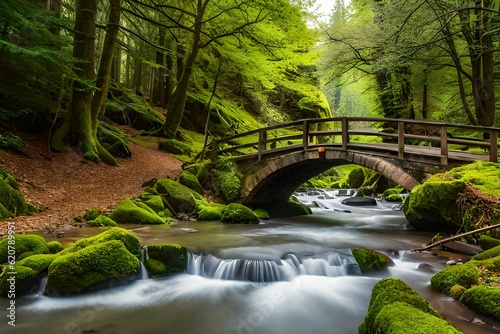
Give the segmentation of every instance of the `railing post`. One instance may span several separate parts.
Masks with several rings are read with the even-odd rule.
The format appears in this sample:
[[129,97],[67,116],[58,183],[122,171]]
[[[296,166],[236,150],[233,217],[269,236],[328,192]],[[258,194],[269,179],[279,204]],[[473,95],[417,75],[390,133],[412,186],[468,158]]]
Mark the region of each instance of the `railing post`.
[[447,125],[445,124],[441,126],[441,132],[440,136],[441,138],[440,142],[441,154],[440,163],[443,167],[448,165],[448,155],[447,136]]
[[405,136],[404,122],[398,122],[398,159],[404,160],[405,154],[404,150],[405,148],[405,143],[404,134]]
[[498,162],[498,131],[494,130],[493,129],[490,133],[490,162]]
[[263,152],[266,150],[267,140],[267,130],[264,129],[263,131],[262,128],[259,132],[258,151],[258,162],[260,162],[262,157]]
[[349,126],[347,119],[344,116],[342,119],[342,149],[343,151],[347,151],[347,145],[349,142],[348,128]]
[[216,140],[215,139],[212,143],[211,154],[211,161],[212,163],[216,163],[217,159],[218,151],[219,142]]
[[303,151],[306,152],[308,148],[309,134],[309,123],[307,119],[303,121]]

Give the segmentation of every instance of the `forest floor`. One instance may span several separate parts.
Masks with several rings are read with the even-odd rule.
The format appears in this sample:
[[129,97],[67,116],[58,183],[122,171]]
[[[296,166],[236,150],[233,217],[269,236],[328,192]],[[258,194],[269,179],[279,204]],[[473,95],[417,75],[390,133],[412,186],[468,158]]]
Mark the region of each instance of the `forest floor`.
[[43,231],[47,233],[60,233],[74,225],[73,216],[83,216],[86,210],[90,208],[96,208],[106,211],[112,210],[119,200],[128,197],[135,197],[144,191],[143,183],[155,178],[159,179],[168,177],[174,179],[180,174],[182,162],[164,152],[151,148],[144,147],[132,142],[130,148],[132,154],[130,158],[119,160],[119,167],[114,167],[103,164],[97,164],[86,160],[73,149],[69,149],[63,153],[50,152],[47,139],[39,136],[24,137],[23,154],[4,150],[0,150],[0,167],[17,179],[21,191],[28,200],[42,210],[38,215],[17,217],[6,221],[0,221],[0,235],[6,233],[8,221],[15,221],[16,233],[22,233],[30,231]]

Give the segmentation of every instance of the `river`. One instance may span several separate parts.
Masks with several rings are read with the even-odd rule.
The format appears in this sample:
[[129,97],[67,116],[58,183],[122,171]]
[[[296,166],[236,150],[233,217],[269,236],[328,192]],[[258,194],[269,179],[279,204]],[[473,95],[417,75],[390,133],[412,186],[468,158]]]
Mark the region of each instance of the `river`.
[[[320,207],[313,209],[313,215],[263,221],[257,225],[229,225],[218,222],[180,222],[171,226],[126,226],[139,235],[142,245],[169,242],[179,243],[190,250],[187,272],[160,279],[140,279],[129,285],[74,297],[48,297],[36,294],[16,299],[16,328],[8,326],[5,317],[0,324],[0,333],[103,333],[135,334],[140,333],[218,334],[345,334],[356,333],[368,308],[371,290],[378,280],[385,277],[399,277],[415,289],[440,312],[450,318],[463,333],[498,333],[499,324],[474,313],[444,295],[431,290],[429,280],[433,274],[444,267],[449,258],[459,259],[460,255],[456,254],[407,251],[430,241],[432,234],[412,231],[402,212],[391,209],[393,204],[377,202],[376,206],[354,207],[341,204],[342,197],[328,200],[317,196],[312,197],[302,196],[301,201],[315,201]],[[352,247],[369,248],[383,252],[393,259],[395,266],[362,276],[349,251]],[[100,233],[97,227],[70,230],[63,242]],[[8,300],[0,299],[1,309],[5,310]]]

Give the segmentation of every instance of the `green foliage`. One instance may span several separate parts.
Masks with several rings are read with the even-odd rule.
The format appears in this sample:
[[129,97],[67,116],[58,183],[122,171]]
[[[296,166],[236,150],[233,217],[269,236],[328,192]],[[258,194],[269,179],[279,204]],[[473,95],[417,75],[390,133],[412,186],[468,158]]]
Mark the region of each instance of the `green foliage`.
[[46,291],[47,295],[68,295],[83,292],[98,283],[117,277],[136,274],[139,270],[139,260],[125,248],[124,243],[119,240],[111,240],[106,242],[91,244],[84,248],[74,252],[68,253],[55,259],[49,267]]
[[470,309],[476,312],[491,318],[495,320],[500,320],[500,289],[493,287],[481,286],[477,286],[469,289],[470,290],[465,291],[460,300],[460,301]]
[[[23,142],[21,138],[9,132],[3,132],[0,128],[0,149],[21,149]],[[0,115],[3,111],[2,108],[1,110],[0,108]]]
[[477,267],[469,263],[466,264],[456,265],[447,268],[435,274],[431,279],[431,285],[434,289],[442,292],[448,294],[453,286],[458,284],[466,288],[470,288],[471,286],[479,284],[479,271]]
[[62,22],[36,3],[26,0],[4,0],[0,9],[0,32],[0,57],[3,61],[0,70],[0,104],[4,110],[8,110],[9,118],[25,117],[27,113],[48,123],[50,117],[50,109],[55,110],[62,75],[71,76],[72,59],[67,36],[53,34],[50,29],[61,28]]
[[259,220],[252,210],[240,204],[236,203],[231,203],[226,206],[221,221],[224,223],[228,223],[233,224],[237,223],[250,224],[258,224]]
[[390,258],[383,254],[369,249],[363,249],[355,248],[350,250],[351,251],[362,272],[365,273],[371,271],[378,270],[382,270],[388,266],[392,266],[393,262]]

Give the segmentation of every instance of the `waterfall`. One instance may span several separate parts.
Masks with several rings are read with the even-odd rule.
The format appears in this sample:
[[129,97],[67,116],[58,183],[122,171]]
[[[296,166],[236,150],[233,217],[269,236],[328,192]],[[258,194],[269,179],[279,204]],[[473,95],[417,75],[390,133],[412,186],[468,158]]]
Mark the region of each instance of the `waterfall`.
[[232,259],[222,259],[210,254],[198,254],[188,253],[188,260],[187,273],[210,278],[228,280],[239,280],[257,282],[264,282],[287,281],[299,275],[309,275],[334,277],[352,275],[362,275],[357,263],[349,250],[337,250],[336,252],[325,254],[306,255],[298,254],[287,254],[278,260]]
[[149,259],[148,251],[148,247],[147,246],[143,246],[142,248],[141,246],[141,259],[140,264],[139,275],[138,275],[140,280],[147,279],[149,278],[149,276],[146,268],[144,264],[146,262],[145,261]]
[[37,290],[37,294],[39,295],[43,295],[46,286],[47,280],[47,276],[43,276],[41,280],[40,279],[40,284]]

